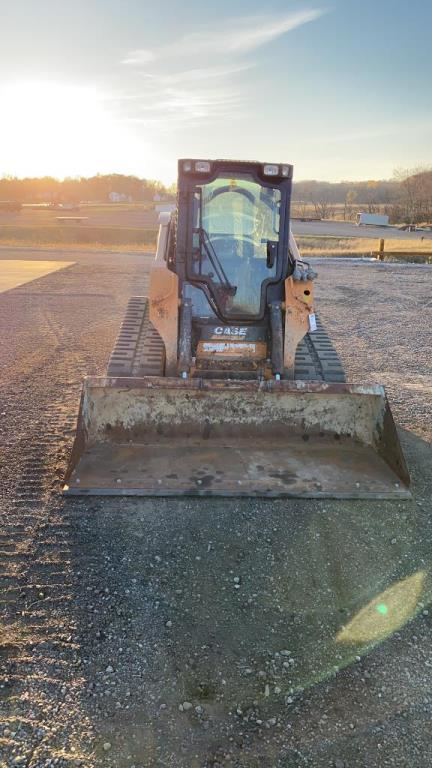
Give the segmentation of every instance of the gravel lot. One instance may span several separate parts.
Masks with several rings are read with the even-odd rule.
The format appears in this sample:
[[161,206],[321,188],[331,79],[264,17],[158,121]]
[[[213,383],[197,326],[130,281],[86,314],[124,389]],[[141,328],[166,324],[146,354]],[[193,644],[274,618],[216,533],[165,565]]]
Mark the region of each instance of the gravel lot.
[[[278,500],[61,499],[59,489],[74,430],[81,379],[85,373],[103,373],[129,295],[146,292],[148,257],[74,253],[75,265],[0,295],[0,375],[0,582],[2,586],[0,624],[0,766],[143,768],[205,768],[223,766],[242,768],[381,768],[385,766],[431,768],[430,722],[432,713],[431,675],[432,519],[432,405],[430,344],[432,267],[337,261],[317,262],[319,310],[353,381],[382,381],[387,387],[412,473],[414,497],[408,502],[349,502]],[[27,251],[20,258],[51,258]],[[18,256],[4,249],[0,259]]]

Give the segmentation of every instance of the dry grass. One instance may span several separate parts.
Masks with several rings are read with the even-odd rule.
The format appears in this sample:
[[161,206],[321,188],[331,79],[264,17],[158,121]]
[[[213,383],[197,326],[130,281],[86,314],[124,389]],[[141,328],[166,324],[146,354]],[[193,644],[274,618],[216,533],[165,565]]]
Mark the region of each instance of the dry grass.
[[[116,213],[127,212],[131,212],[154,211],[155,202],[148,202],[146,203],[117,203],[113,204],[105,203],[83,203],[79,204],[79,210],[81,214],[100,213],[109,213],[115,215]],[[61,209],[56,209],[56,215],[62,215]],[[64,210],[64,215],[68,215],[67,209]]]
[[154,254],[156,249],[156,243],[152,244],[133,244],[129,245],[123,244],[109,244],[96,242],[83,244],[75,243],[70,243],[46,242],[33,244],[14,239],[4,240],[0,240],[0,249],[5,248],[19,248],[38,249],[68,252],[102,252],[125,253],[131,254],[138,253],[145,253]]
[[84,245],[88,247],[110,247],[123,249],[127,248],[140,250],[147,247],[155,247],[157,235],[156,229],[147,229],[103,226],[99,227],[82,227],[78,225],[56,226],[43,225],[31,227],[7,225],[2,225],[0,229],[0,245],[13,245],[67,247]]
[[[58,226],[39,226],[31,227],[4,225],[0,227],[0,246],[11,246],[42,247],[50,249],[73,250],[82,249],[95,251],[100,250],[109,250],[119,252],[154,252],[156,247],[157,229],[132,228],[111,226],[89,227],[82,227],[78,225]],[[327,236],[320,237],[312,236],[298,236],[297,241],[301,253],[304,257],[317,256],[369,256],[379,248],[379,240],[370,238],[346,238]],[[432,263],[432,239],[385,239],[385,253],[398,252],[398,260]]]
[[[350,222],[355,222],[357,214],[368,211],[368,203],[356,202],[349,206],[349,211],[344,203],[328,203],[328,219],[338,220]],[[296,201],[292,201],[291,206],[291,216],[300,218],[303,217],[310,217],[315,218],[318,214],[313,203],[308,203]],[[383,204],[378,204],[374,206],[376,214],[386,214],[386,206]]]
[[[303,236],[296,239],[301,253],[304,257],[313,256],[339,256],[343,257],[354,256],[369,256],[378,250],[380,241],[370,238],[348,238]],[[432,263],[432,239],[403,240],[389,239],[385,240],[385,251],[389,254],[386,259],[409,261],[416,261]],[[397,257],[390,257],[393,252],[398,253]]]
[[[296,237],[296,239],[303,252],[327,251],[332,252],[336,251],[345,252],[369,253],[378,249],[379,241],[372,238],[350,238],[303,236]],[[387,239],[385,242],[385,250],[392,251],[400,251],[426,253],[427,254],[432,253],[432,239],[419,240],[403,239],[399,240],[395,239]]]

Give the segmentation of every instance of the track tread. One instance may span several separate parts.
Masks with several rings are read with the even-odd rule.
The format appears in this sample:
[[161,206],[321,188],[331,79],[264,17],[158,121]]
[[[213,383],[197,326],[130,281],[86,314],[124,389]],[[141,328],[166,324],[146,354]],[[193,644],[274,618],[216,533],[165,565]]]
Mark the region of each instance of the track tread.
[[[149,319],[148,299],[140,296],[130,298],[118,337],[109,361],[107,376],[119,377],[163,376],[165,351],[163,341]],[[297,348],[295,366],[295,380],[334,382],[345,382],[346,378],[341,361],[320,319],[317,316],[317,330],[306,335]]]
[[108,364],[107,375],[111,377],[119,377],[164,376],[164,368],[165,348],[162,339],[150,321],[149,314],[148,301],[146,297],[133,297],[129,300],[124,319],[116,342]]
[[323,325],[317,316],[317,330],[312,333],[308,333],[303,339],[298,346],[296,354],[295,367],[295,374],[294,379],[299,380],[333,382],[346,382],[345,373],[340,359]]

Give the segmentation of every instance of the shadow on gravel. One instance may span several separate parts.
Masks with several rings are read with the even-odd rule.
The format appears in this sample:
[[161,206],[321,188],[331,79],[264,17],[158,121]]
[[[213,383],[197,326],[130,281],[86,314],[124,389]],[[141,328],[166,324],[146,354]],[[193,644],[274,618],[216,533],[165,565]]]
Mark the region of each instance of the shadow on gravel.
[[[429,685],[424,666],[430,654],[428,610],[432,592],[431,445],[406,432],[401,436],[413,478],[413,501],[334,501],[198,499],[76,499],[64,501],[64,510],[72,524],[76,591],[74,605],[84,667],[88,710],[100,737],[98,753],[103,765],[147,767],[172,766],[197,767],[225,765],[246,767],[343,766],[382,766],[382,744],[392,765],[430,765],[429,726],[430,710]],[[415,752],[420,741],[422,758]]]

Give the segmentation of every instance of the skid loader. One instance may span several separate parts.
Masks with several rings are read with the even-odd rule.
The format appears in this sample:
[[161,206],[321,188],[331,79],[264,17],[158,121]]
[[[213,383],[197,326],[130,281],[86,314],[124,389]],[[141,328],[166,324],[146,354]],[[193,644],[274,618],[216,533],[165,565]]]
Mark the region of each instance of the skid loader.
[[314,270],[301,259],[289,225],[293,166],[285,164],[180,159],[176,213],[161,215],[156,257],[151,268],[148,299],[140,296],[131,298],[105,377],[84,380],[76,437],[64,487],[65,494],[177,495],[286,497],[395,498],[409,495],[409,476],[383,387],[375,384],[361,386],[347,385],[339,357],[314,310]]

